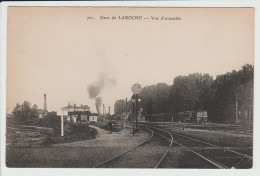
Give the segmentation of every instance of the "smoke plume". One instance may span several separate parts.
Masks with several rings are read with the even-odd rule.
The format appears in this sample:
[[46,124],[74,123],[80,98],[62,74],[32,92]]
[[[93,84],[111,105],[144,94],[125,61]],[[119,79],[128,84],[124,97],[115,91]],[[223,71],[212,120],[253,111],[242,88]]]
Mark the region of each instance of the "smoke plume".
[[101,107],[102,103],[101,97],[99,95],[97,98],[96,96],[95,103],[96,109],[98,114],[100,114]]
[[87,90],[88,90],[89,96],[91,99],[95,99],[100,93],[101,91],[101,87],[96,86],[94,85],[90,85]]
[[116,79],[110,78],[105,74],[101,74],[98,80],[95,82],[89,85],[88,85],[87,89],[89,96],[89,98],[94,99],[95,99],[95,103],[98,115],[100,112],[100,111],[102,104],[102,92],[104,88],[111,88],[115,86],[117,82]]

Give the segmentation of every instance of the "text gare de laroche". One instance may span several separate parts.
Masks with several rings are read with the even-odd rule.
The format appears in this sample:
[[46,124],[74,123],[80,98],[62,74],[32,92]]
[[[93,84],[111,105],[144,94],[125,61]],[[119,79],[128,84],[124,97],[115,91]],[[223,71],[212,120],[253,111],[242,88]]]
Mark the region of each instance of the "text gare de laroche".
[[103,20],[108,20],[113,19],[111,20],[115,19],[113,20],[117,19],[120,20],[141,20],[145,19],[158,20],[181,20],[181,17],[178,16],[174,17],[168,17],[162,16],[160,17],[152,16],[148,18],[141,16],[116,16],[118,17],[114,16],[110,17],[106,16],[100,16],[100,19]]

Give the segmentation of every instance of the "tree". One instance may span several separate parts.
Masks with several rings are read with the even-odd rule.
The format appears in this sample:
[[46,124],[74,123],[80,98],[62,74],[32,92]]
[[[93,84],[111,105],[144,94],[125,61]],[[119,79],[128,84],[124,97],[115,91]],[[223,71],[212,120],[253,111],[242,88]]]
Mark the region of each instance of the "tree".
[[171,105],[169,97],[170,93],[169,94],[170,88],[170,86],[164,83],[157,83],[159,84],[144,87],[141,92],[140,95],[142,101],[141,102],[141,106],[143,107],[145,114],[151,115],[152,114],[166,113],[170,112],[170,109]]
[[59,134],[60,132],[60,126],[61,122],[60,117],[58,117],[56,112],[49,112],[45,117],[41,118],[40,117],[37,121],[37,124],[35,125],[39,126],[51,128],[54,130],[55,134]]
[[203,110],[207,109],[207,104],[208,102],[210,85],[212,84],[213,80],[213,78],[208,74],[195,73],[187,76],[179,76],[175,77],[170,92],[171,101],[173,105],[173,110],[175,113],[195,110],[195,111],[199,110]]
[[32,108],[28,101],[24,101],[23,104],[19,105],[21,104],[17,103],[15,108],[14,109],[12,113],[12,115],[14,119],[16,124],[29,124],[33,122],[37,117],[36,118],[37,109],[38,109],[37,105],[34,105]]
[[254,76],[254,67],[251,65],[247,64],[243,66],[242,66],[240,70],[238,71],[233,70],[232,72],[227,72],[226,74],[218,75],[210,87],[211,91],[211,102],[209,105],[209,117],[211,121],[224,123],[227,122],[232,122],[231,119],[236,119],[232,116],[235,116],[235,109],[236,89],[240,86],[249,81],[253,80]]
[[114,105],[114,111],[115,115],[119,115],[118,116],[125,112],[125,109],[126,101],[122,99],[120,100],[116,100],[116,101]]
[[[213,80],[213,77],[208,74],[194,73],[187,76],[179,76],[175,77],[171,86],[164,83],[160,83],[144,87],[139,95],[142,100],[140,104],[144,111],[144,114],[151,116],[152,114],[167,113],[172,112],[174,113],[190,111],[207,111],[209,120],[216,122],[227,122],[228,118],[234,119],[232,116],[234,115],[235,99],[236,89],[243,84],[254,79],[254,66],[247,64],[242,66],[240,70],[236,71],[234,70],[225,74],[217,76],[215,80]],[[122,101],[125,103],[124,100],[117,100],[115,104],[115,113],[122,113]],[[131,109],[131,100],[128,104],[128,110]]]

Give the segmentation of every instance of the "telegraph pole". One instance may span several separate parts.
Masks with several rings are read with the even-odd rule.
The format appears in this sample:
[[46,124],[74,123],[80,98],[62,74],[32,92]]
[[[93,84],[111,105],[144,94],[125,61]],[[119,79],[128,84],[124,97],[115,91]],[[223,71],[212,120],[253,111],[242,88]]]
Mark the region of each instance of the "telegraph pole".
[[239,120],[238,109],[238,93],[236,93],[236,123],[237,125]]
[[122,101],[122,109],[121,114],[125,113],[124,112],[124,100],[122,99],[121,103]]
[[135,109],[136,123],[136,131],[138,128],[138,94],[136,94],[135,97],[136,109]]
[[64,120],[63,115],[64,117],[64,112],[62,110],[61,121],[61,136],[64,136]]
[[109,134],[112,134],[113,124],[112,125],[112,120],[110,116],[110,105],[108,108],[109,124]]
[[244,113],[241,114],[244,114],[244,117],[241,118],[244,119],[243,122],[244,122],[243,125],[243,129],[244,133],[246,133],[246,129],[245,124],[246,126],[245,122],[245,108],[246,110],[245,103],[246,99],[245,86],[245,74],[246,68],[244,65],[243,70],[243,89],[244,87],[243,92],[243,101],[244,109]]
[[173,117],[174,119],[173,114],[173,102],[172,105],[172,123],[173,121]]
[[104,103],[103,105],[103,117],[105,117],[104,112],[105,112]]
[[126,100],[126,106],[125,110],[126,118],[126,129],[127,127],[127,97]]
[[243,90],[244,96],[244,100],[246,98],[245,93],[245,84],[246,80],[245,79],[245,75],[246,67],[244,65],[243,70],[243,82],[244,92]]
[[132,108],[132,115],[133,129],[133,135],[134,137],[135,130],[134,125],[135,127],[134,122],[134,114],[135,110],[134,105],[135,105],[133,101],[132,103],[133,107]]
[[109,120],[111,120],[110,113],[110,107],[108,107],[109,115]]

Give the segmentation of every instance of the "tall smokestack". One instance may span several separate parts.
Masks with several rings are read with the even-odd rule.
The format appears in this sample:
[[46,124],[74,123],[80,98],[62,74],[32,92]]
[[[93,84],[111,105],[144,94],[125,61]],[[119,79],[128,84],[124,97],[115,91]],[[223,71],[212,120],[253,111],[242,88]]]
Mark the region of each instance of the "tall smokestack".
[[47,105],[46,98],[46,94],[44,94],[44,110],[47,110]]

